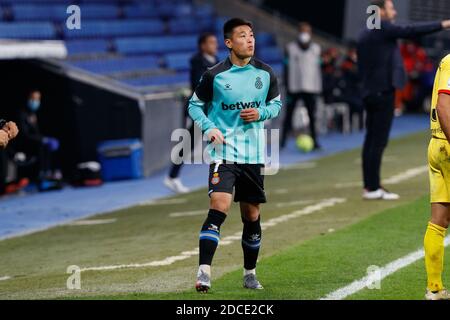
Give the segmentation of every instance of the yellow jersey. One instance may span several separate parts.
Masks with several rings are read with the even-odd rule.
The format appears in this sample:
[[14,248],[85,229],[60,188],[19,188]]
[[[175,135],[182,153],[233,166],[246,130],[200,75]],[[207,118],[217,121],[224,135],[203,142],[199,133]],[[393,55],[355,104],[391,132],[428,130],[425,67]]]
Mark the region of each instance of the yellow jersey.
[[436,74],[432,95],[432,102],[430,118],[431,126],[431,132],[432,136],[436,138],[441,139],[447,140],[447,139],[441,127],[436,109],[438,100],[439,93],[445,93],[450,94],[450,53],[441,62],[439,68]]

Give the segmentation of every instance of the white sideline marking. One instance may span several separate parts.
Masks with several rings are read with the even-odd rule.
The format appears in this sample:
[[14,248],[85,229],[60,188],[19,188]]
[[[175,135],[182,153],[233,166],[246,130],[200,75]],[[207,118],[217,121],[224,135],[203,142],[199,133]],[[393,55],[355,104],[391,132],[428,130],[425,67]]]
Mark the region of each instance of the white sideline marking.
[[116,222],[118,220],[115,218],[111,218],[113,219],[102,219],[84,220],[80,220],[68,223],[67,225],[72,226],[77,226],[92,225],[107,224]]
[[178,212],[170,213],[169,216],[173,218],[178,217],[192,216],[203,215],[203,214],[205,215],[207,214],[207,210],[192,210],[194,211]]
[[393,176],[385,180],[383,180],[383,183],[388,184],[397,184],[415,177],[427,172],[429,170],[428,166],[422,166],[414,168],[408,170],[404,172]]
[[[422,174],[428,172],[428,166],[419,166],[421,167],[412,168],[388,178],[383,180],[383,184],[390,185],[398,184],[402,182],[406,181]],[[351,182],[339,183],[335,184],[335,188],[343,188],[358,187],[362,187],[362,182],[358,182],[354,181],[355,182]]]
[[283,202],[277,203],[276,206],[277,207],[279,208],[292,206],[308,204],[315,202],[315,200],[298,200],[300,201]]
[[175,204],[179,204],[186,203],[187,201],[187,199],[183,198],[176,198],[174,199],[169,199],[153,200],[141,202],[137,205],[141,206],[160,205]]
[[[170,265],[178,261],[184,260],[199,254],[199,249],[198,247],[188,251],[184,251],[179,255],[168,257],[162,260],[155,261],[139,264],[140,263],[130,264],[116,265],[93,267],[82,268],[81,271],[95,271],[114,270],[128,268],[139,268],[148,267],[165,266]],[[343,198],[332,198],[328,199],[325,199],[313,205],[308,206],[300,210],[295,211],[289,214],[270,219],[268,221],[261,224],[262,230],[275,226],[280,223],[285,222],[298,217],[311,214],[325,208],[334,206],[341,203],[343,203],[347,200]],[[242,232],[237,232],[220,240],[220,245],[222,246],[229,245],[236,241],[240,241],[241,239]]]
[[[420,259],[424,258],[424,249],[420,249],[415,251],[386,265],[380,269],[381,274],[380,281],[386,277],[407,266],[412,264]],[[365,288],[371,281],[373,277],[366,276],[355,281],[348,285],[330,293],[326,296],[319,300],[341,300]],[[447,236],[444,241],[444,246],[447,247],[450,243],[450,236]]]
[[11,279],[11,277],[9,276],[2,276],[4,277],[0,277],[0,281],[3,281]]

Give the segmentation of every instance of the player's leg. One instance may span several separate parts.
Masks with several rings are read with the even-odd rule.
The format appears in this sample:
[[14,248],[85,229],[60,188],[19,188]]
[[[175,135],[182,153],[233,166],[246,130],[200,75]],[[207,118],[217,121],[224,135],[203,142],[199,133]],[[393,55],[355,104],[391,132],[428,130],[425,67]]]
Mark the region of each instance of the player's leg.
[[431,300],[435,300],[450,299],[450,295],[446,291],[442,282],[442,275],[444,264],[444,240],[449,223],[450,215],[450,204],[446,203],[431,203],[432,216],[430,221],[428,224],[424,240],[425,258],[425,262],[427,274],[427,288],[426,299]]
[[255,203],[240,202],[241,216],[243,224],[242,242],[242,246],[244,258],[244,287],[251,289],[263,289],[262,285],[259,282],[256,277],[256,267],[261,241],[262,233],[260,219],[260,208],[259,204]]
[[244,287],[251,289],[263,289],[256,277],[256,265],[259,253],[261,242],[261,234],[260,204],[266,202],[266,198],[264,190],[264,177],[262,173],[263,165],[253,164],[238,165],[242,172],[236,182],[235,191],[235,201],[240,203],[241,214],[243,225],[242,242],[242,246],[244,257]]
[[431,219],[427,227],[424,239],[425,261],[427,276],[427,292],[425,298],[429,300],[434,300],[449,299],[447,292],[444,288],[442,281],[442,276],[444,256],[444,240],[450,219],[450,203],[449,186],[450,182],[445,178],[450,175],[450,168],[447,168],[446,162],[447,162],[446,152],[441,152],[449,149],[447,142],[441,140],[431,139],[428,150],[429,173],[430,185],[431,215]]
[[313,138],[314,144],[314,149],[319,149],[320,147],[319,143],[318,142],[316,131],[316,96],[313,94],[307,93],[303,93],[302,96],[305,106],[307,110],[309,119],[310,119],[309,124],[310,132],[312,140]]
[[209,184],[210,208],[201,229],[199,237],[199,267],[197,275],[196,289],[200,292],[206,292],[210,289],[211,285],[210,281],[211,277],[211,266],[213,258],[220,240],[220,228],[225,220],[230,208],[232,200],[232,195],[235,178],[234,172],[227,169],[226,165],[216,164],[210,165]]
[[283,122],[282,133],[280,145],[281,148],[284,148],[286,144],[289,135],[292,129],[292,119],[295,108],[298,98],[299,98],[297,94],[289,94],[287,99],[286,112]]

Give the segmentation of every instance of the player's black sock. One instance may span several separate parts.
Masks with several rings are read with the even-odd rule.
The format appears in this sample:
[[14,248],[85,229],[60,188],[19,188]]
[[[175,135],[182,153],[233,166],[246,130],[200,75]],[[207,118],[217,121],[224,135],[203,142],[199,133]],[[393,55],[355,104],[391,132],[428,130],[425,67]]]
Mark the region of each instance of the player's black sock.
[[226,214],[218,210],[210,209],[207,217],[202,227],[199,238],[199,265],[207,264],[205,265],[211,265],[213,257],[219,242],[220,236],[220,227],[226,218]]
[[252,222],[245,220],[247,219],[242,218],[243,224],[244,224],[242,238],[242,245],[244,257],[244,268],[247,270],[251,270],[256,268],[256,264],[259,252],[260,245],[261,239],[261,231],[260,216],[256,221]]

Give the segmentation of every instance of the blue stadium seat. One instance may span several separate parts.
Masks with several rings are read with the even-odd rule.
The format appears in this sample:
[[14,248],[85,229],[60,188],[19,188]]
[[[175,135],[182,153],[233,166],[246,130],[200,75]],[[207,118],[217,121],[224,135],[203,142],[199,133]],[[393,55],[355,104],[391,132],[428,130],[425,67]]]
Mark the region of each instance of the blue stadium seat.
[[42,20],[61,21],[66,20],[69,15],[66,12],[68,6],[59,4],[55,5],[20,4],[12,6],[12,10],[15,21],[27,21]]
[[182,72],[184,73],[179,73],[167,75],[163,75],[147,77],[131,79],[124,80],[123,82],[133,86],[143,87],[144,86],[150,86],[173,85],[180,85],[189,83],[189,72]]
[[79,38],[102,37],[128,36],[137,35],[150,35],[161,34],[164,30],[164,23],[159,20],[117,20],[113,21],[89,21],[83,22],[81,30],[70,30],[64,27],[64,34],[67,39]]
[[145,2],[129,4],[124,7],[124,13],[127,18],[153,18],[151,17],[167,18],[185,16],[191,15],[195,14],[191,5],[187,4],[175,4],[171,2],[167,1],[168,2],[157,3],[159,4]]
[[196,18],[192,17],[184,17],[180,18],[175,18],[169,21],[169,29],[172,34],[182,34],[197,33],[206,31],[210,31],[210,32],[214,31],[214,21],[213,17],[200,17]]
[[73,40],[71,41],[67,41],[65,42],[69,55],[79,54],[84,53],[103,53],[108,51],[109,47],[109,42],[106,40]]
[[56,39],[56,32],[54,27],[52,23],[46,22],[37,22],[31,23],[0,23],[0,38],[11,39]]
[[284,68],[283,64],[281,63],[274,63],[276,64],[271,64],[271,66],[274,72],[277,76],[281,76],[283,74]]
[[40,4],[38,5],[44,4],[48,5],[49,4],[64,4],[68,5],[73,3],[75,1],[71,0],[0,0],[0,4],[8,5],[21,4]]
[[255,34],[256,45],[260,47],[264,47],[273,46],[276,44],[275,41],[273,34],[266,32],[260,32]]
[[130,18],[158,18],[159,16],[159,12],[155,9],[154,5],[149,4],[145,3],[146,4],[141,4],[129,5],[124,7],[124,11],[125,17]]
[[193,55],[193,53],[174,53],[172,54],[166,54],[164,58],[166,67],[172,69],[179,71],[186,71],[190,69],[190,60]]
[[154,56],[141,56],[137,57],[131,57],[121,58],[107,59],[97,60],[81,61],[72,64],[79,68],[90,71],[96,73],[105,74],[119,72],[129,72],[138,70],[157,69],[159,68],[158,59]]
[[197,35],[190,35],[188,36],[170,36],[162,37],[128,38],[122,38],[116,39],[116,47],[118,52],[126,54],[133,54],[154,53],[159,54],[173,52],[192,52],[196,50],[197,46]]
[[81,10],[81,14],[82,18],[93,19],[112,19],[118,17],[119,9],[117,5],[105,4],[91,4],[84,3],[79,5]]
[[278,62],[282,62],[283,60],[283,54],[280,49],[281,48],[275,47],[265,47],[267,48],[263,48],[257,49],[256,56],[262,60],[264,62],[269,63]]

